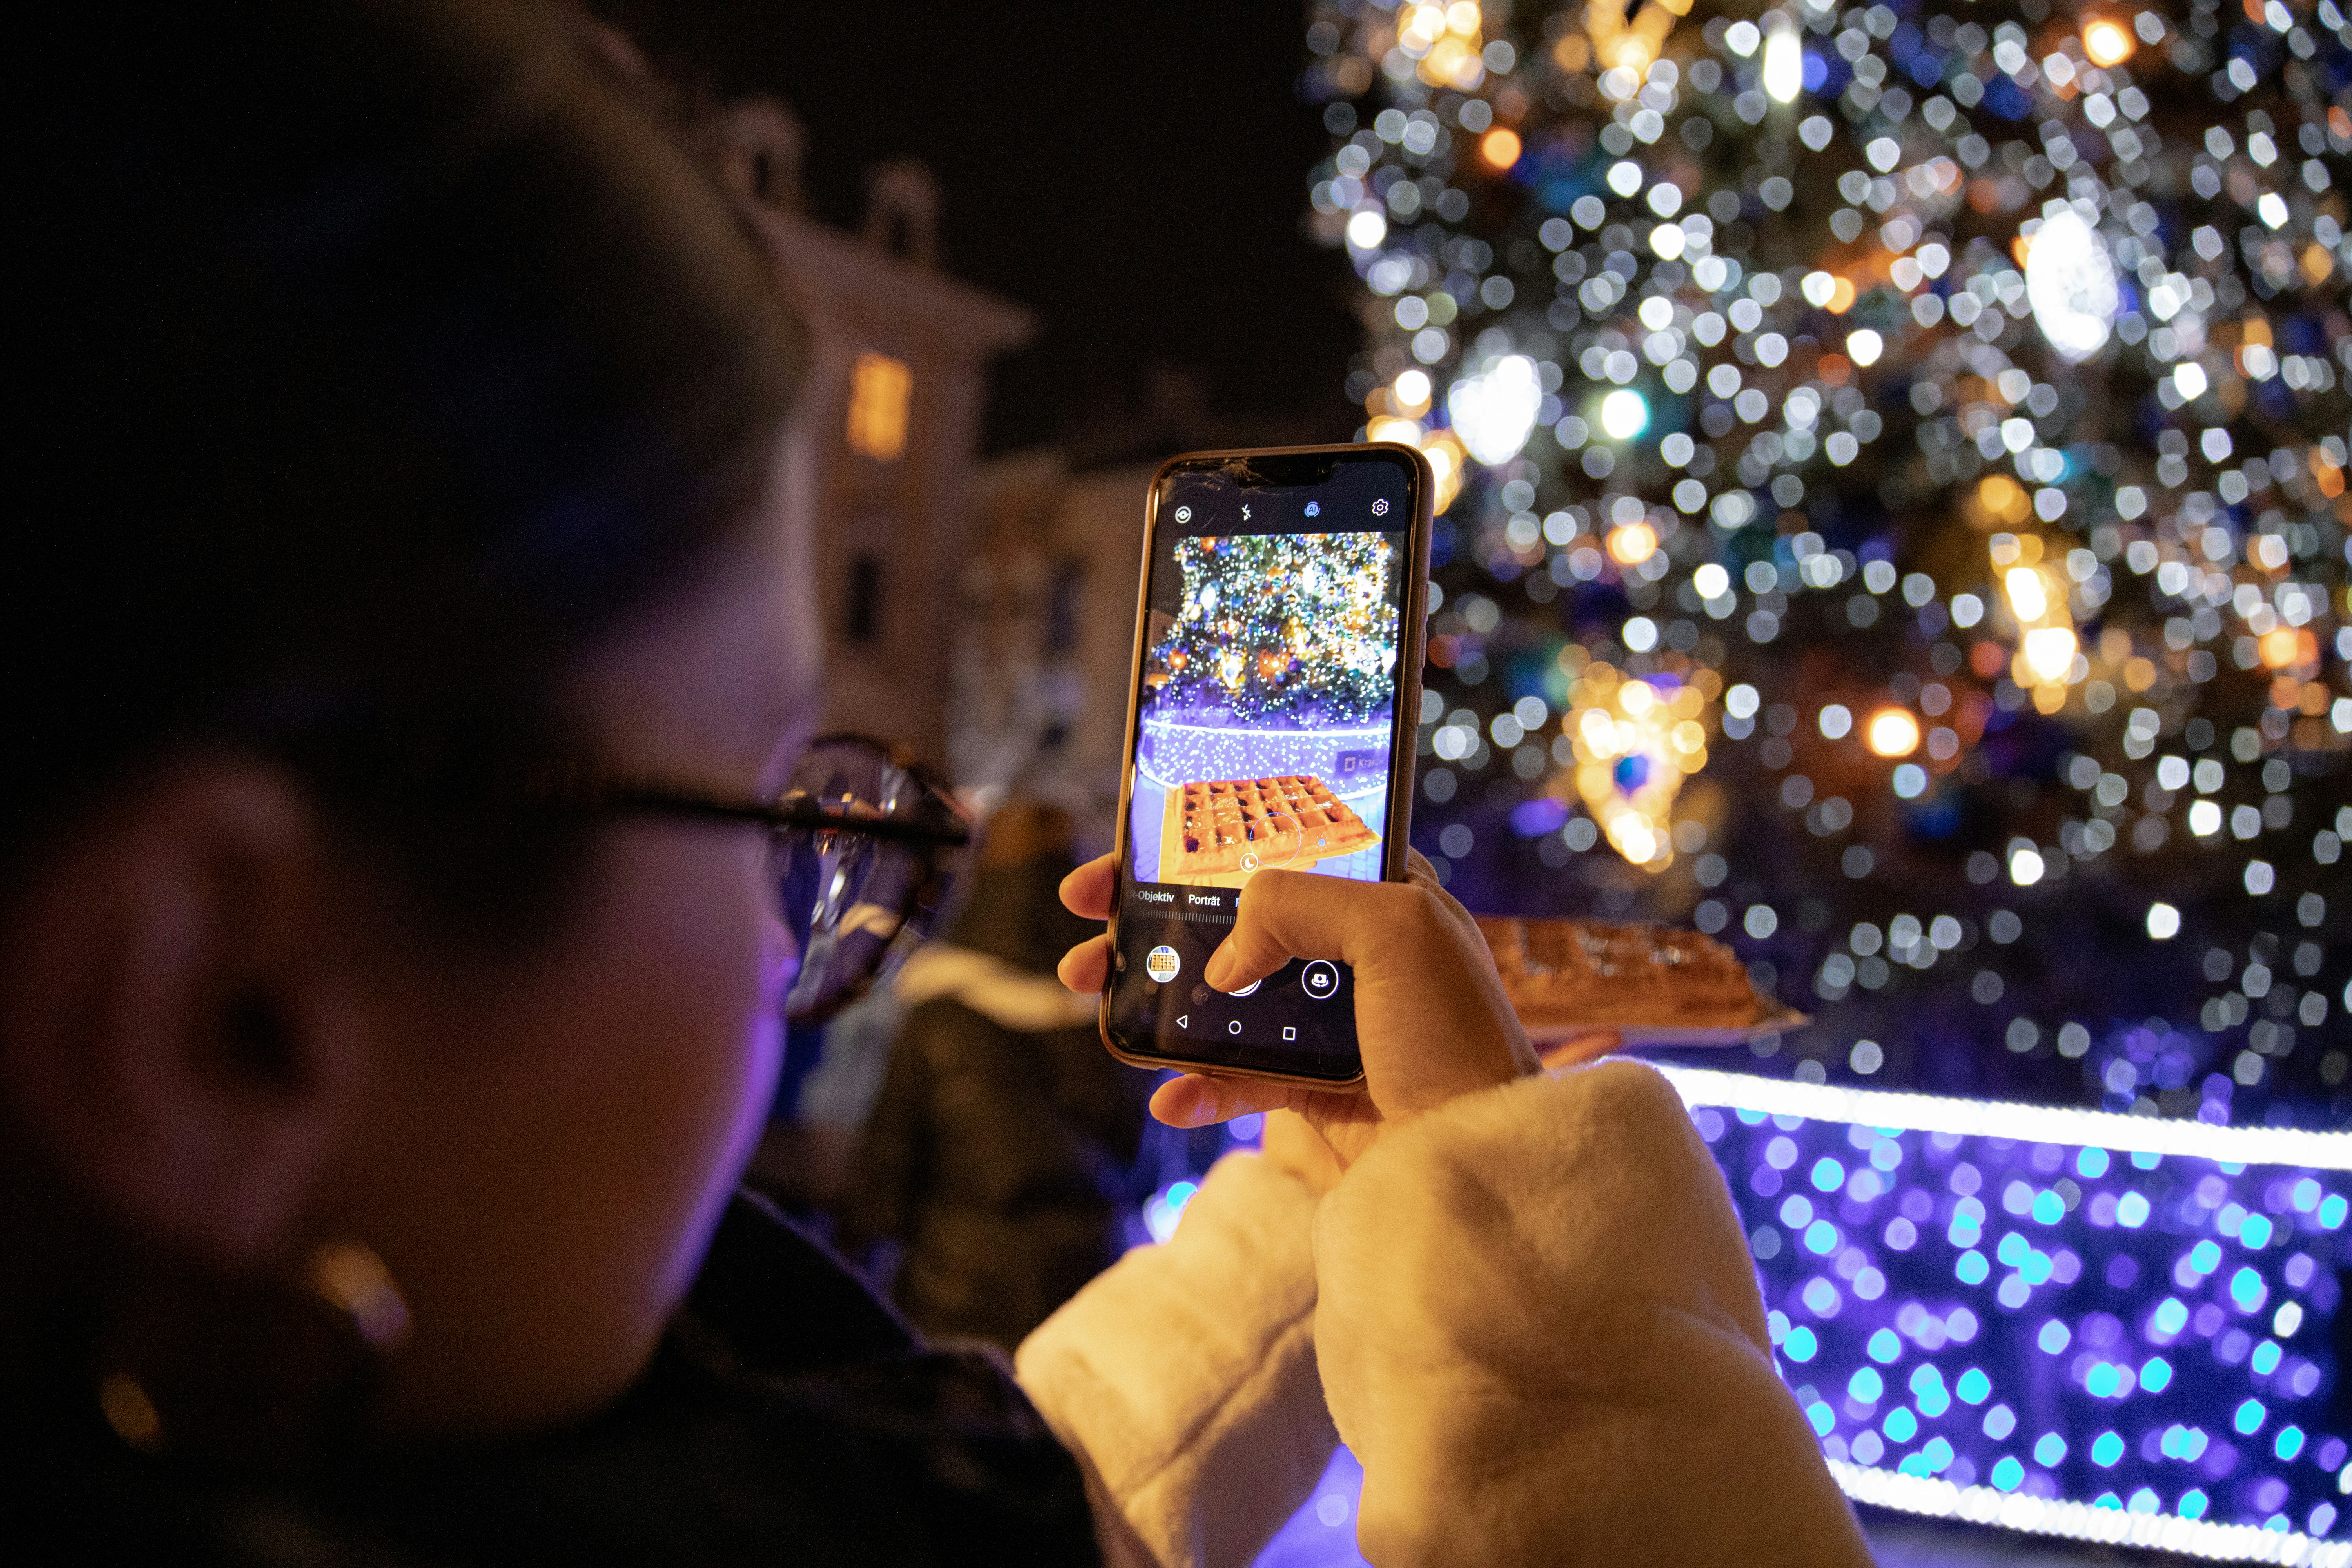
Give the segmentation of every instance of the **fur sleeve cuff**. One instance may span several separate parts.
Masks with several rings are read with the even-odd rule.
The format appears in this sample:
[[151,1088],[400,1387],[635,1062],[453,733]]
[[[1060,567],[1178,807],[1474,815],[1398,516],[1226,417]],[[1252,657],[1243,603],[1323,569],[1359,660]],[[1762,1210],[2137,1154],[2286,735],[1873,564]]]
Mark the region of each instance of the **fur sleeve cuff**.
[[1312,1230],[1317,1197],[1302,1182],[1256,1156],[1235,1154],[1219,1163],[1190,1204],[1177,1233],[1166,1246],[1134,1249],[1038,1328],[1021,1346],[1015,1360],[1022,1386],[1087,1470],[1100,1513],[1106,1500],[1118,1518],[1103,1521],[1107,1555],[1122,1563],[1144,1555],[1160,1568],[1235,1568],[1247,1563],[1312,1489],[1337,1442],[1318,1382],[1313,1338],[1316,1289]]

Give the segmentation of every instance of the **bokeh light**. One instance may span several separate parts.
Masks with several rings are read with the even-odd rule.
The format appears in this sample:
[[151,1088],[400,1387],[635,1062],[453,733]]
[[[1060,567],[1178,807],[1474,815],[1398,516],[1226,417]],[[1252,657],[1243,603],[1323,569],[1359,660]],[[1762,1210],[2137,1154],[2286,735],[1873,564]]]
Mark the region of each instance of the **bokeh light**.
[[2098,17],[2087,22],[2083,30],[2084,48],[2093,64],[2104,68],[2116,66],[2129,58],[2136,49],[2136,42],[2128,26],[2110,17]]
[[1870,718],[1866,732],[1866,742],[1873,753],[1890,759],[1908,756],[1917,750],[1921,738],[1919,723],[1908,710],[1901,708],[1890,707],[1878,710]]

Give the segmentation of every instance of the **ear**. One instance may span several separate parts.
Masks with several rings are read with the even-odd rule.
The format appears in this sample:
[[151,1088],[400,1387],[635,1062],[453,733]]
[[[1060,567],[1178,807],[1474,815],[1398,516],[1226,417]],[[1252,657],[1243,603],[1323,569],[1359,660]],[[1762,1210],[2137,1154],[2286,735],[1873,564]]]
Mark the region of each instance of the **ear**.
[[339,999],[328,955],[330,865],[317,816],[292,779],[268,765],[231,758],[183,763],[120,792],[42,853],[7,910],[0,946],[0,1093],[35,1150],[67,1181],[155,1237],[225,1266],[252,1263],[284,1247],[364,1076],[355,1014]]

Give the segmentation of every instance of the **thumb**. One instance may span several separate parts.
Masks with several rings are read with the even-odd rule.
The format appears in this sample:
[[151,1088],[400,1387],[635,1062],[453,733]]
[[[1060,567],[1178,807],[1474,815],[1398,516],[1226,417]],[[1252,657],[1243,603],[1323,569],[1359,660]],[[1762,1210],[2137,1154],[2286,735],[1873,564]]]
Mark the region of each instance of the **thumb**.
[[1213,987],[1230,992],[1274,973],[1291,958],[1345,959],[1347,933],[1360,922],[1363,899],[1383,886],[1346,880],[1305,872],[1268,869],[1257,872],[1241,890],[1234,928],[1203,967],[1203,978]]

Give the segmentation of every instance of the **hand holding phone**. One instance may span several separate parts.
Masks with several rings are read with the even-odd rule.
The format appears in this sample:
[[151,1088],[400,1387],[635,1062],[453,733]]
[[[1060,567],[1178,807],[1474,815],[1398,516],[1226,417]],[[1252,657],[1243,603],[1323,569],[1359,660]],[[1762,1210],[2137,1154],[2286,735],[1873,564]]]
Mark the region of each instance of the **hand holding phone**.
[[[1402,882],[1358,882],[1293,872],[1263,873],[1243,889],[1234,927],[1208,961],[1207,984],[1230,993],[1302,958],[1349,963],[1354,974],[1354,1022],[1365,1079],[1364,1092],[1337,1091],[1259,1078],[1192,1073],[1161,1085],[1151,1104],[1154,1116],[1176,1126],[1199,1126],[1278,1108],[1297,1111],[1323,1136],[1344,1166],[1370,1147],[1384,1125],[1433,1108],[1455,1097],[1536,1072],[1539,1064],[1512,1011],[1488,948],[1470,915],[1441,888],[1426,860],[1412,853]],[[1080,867],[1063,885],[1064,902],[1081,917],[1101,918],[1109,911],[1118,869],[1114,855]],[[1064,984],[1081,993],[1100,989],[1108,972],[1112,939],[1104,935],[1073,949],[1059,967]]]

